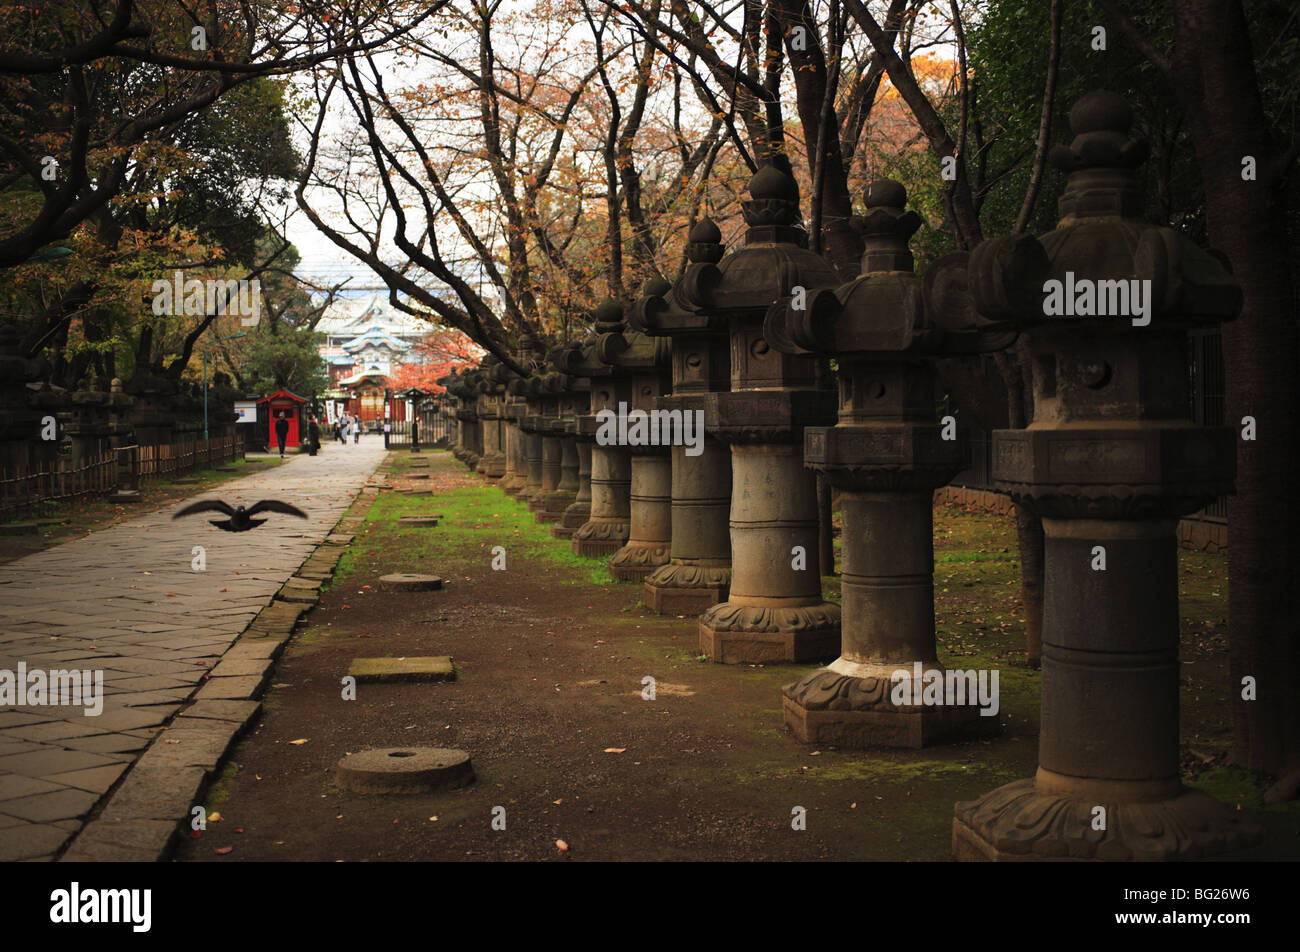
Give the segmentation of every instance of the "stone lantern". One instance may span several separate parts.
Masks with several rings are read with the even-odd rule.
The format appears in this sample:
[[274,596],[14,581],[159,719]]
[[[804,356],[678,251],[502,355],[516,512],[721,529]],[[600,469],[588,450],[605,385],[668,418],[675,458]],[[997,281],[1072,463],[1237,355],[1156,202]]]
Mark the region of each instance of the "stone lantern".
[[544,484],[547,489],[535,518],[540,523],[559,523],[568,507],[575,503],[579,486],[579,463],[576,432],[577,401],[580,395],[575,389],[576,379],[559,371],[563,353],[563,347],[555,347],[547,354],[547,364],[550,370],[543,379],[543,389],[552,394],[554,399],[553,413],[547,420],[544,435],[543,454]]
[[461,372],[455,371],[438,380],[455,400],[454,417],[456,421],[454,457],[473,470],[477,466],[478,454],[475,449],[475,423],[477,419],[476,392],[472,371]]
[[1176,231],[1143,221],[1138,169],[1147,155],[1146,143],[1131,137],[1132,111],[1116,94],[1095,91],[1082,97],[1070,111],[1073,144],[1053,149],[1051,163],[1068,174],[1057,230],[1040,237],[1001,238],[985,242],[972,253],[969,270],[977,308],[986,316],[1008,319],[1026,330],[1031,355],[1035,413],[1029,429],[994,432],[994,479],[998,488],[1042,517],[1046,538],[1039,763],[1035,778],[1013,782],[971,802],[957,803],[953,831],[954,852],[958,859],[1025,860],[1045,859],[1150,860],[1197,859],[1249,846],[1257,833],[1217,800],[1181,786],[1179,771],[1179,628],[1176,520],[1233,489],[1235,433],[1230,428],[1196,426],[1190,417],[1186,332],[1235,318],[1242,293],[1218,260]]
[[48,364],[42,359],[24,357],[19,331],[11,325],[2,325],[0,329],[0,468],[11,473],[26,473],[41,462],[54,459],[57,454],[58,440],[46,441],[41,440],[43,411],[37,407],[27,384],[36,380],[48,372]]
[[468,453],[466,444],[467,434],[460,416],[460,410],[465,402],[463,373],[457,371],[453,371],[437,381],[444,388],[450,399],[449,417],[451,422],[449,436],[449,440],[453,457],[463,463]]
[[[658,400],[669,391],[671,342],[661,337],[651,337],[631,326],[605,341],[605,355],[631,376],[630,401],[627,408],[628,451],[631,457],[630,506],[630,527],[628,542],[610,558],[609,567],[612,577],[624,581],[640,581],[656,569],[668,563],[672,527],[671,508],[672,466],[670,448],[673,433],[662,432],[657,418],[647,419],[642,440],[632,438],[638,427],[637,415],[649,416],[656,408]],[[657,278],[646,287],[648,296],[658,296],[671,289],[667,282]]]
[[536,413],[537,407],[535,395],[530,400],[531,382],[534,370],[539,366],[542,345],[532,334],[525,334],[519,340],[515,354],[516,363],[529,372],[526,378],[512,372],[506,387],[507,398],[501,411],[502,417],[506,422],[506,471],[501,486],[508,494],[517,495],[531,503],[541,484],[541,452],[540,437],[536,432],[532,418]]
[[[908,240],[922,223],[916,212],[905,211],[906,191],[897,181],[879,180],[867,187],[861,229],[865,246],[861,276],[845,285],[784,300],[772,308],[764,325],[764,337],[780,352],[832,356],[839,360],[839,416],[837,425],[804,430],[804,465],[823,473],[839,491],[843,516],[842,649],[837,661],[784,688],[785,721],[801,741],[845,747],[919,747],[939,741],[997,733],[997,716],[980,714],[978,684],[962,680],[959,700],[935,689],[927,699],[922,685],[946,684],[947,672],[937,659],[933,602],[933,492],[960,471],[962,458],[954,433],[945,441],[937,409],[941,395],[932,358],[977,350],[981,333],[974,327],[947,333],[929,306],[923,283],[914,273]],[[1007,334],[986,340],[988,348],[1007,343]],[[983,685],[994,684],[985,671]]]
[[524,489],[527,479],[527,463],[525,455],[524,436],[519,425],[526,412],[526,401],[515,392],[513,385],[518,377],[507,370],[510,376],[504,383],[504,393],[498,412],[504,439],[505,471],[499,487],[509,494],[517,495]]
[[533,378],[533,387],[539,398],[540,413],[537,426],[541,444],[541,486],[530,506],[538,523],[556,522],[576,494],[576,466],[574,471],[575,487],[573,492],[561,492],[560,487],[563,476],[563,438],[566,422],[562,415],[562,407],[568,382],[568,377],[551,369]]
[[612,299],[606,299],[595,311],[595,336],[575,354],[570,354],[565,367],[566,372],[591,379],[589,412],[578,418],[578,435],[591,441],[591,499],[589,520],[574,532],[571,542],[574,553],[584,556],[612,555],[627,543],[630,532],[630,503],[631,463],[628,448],[617,445],[602,445],[596,441],[598,425],[596,414],[605,409],[617,413],[619,403],[629,403],[632,381],[627,369],[617,365],[611,352],[623,346],[623,306]]
[[508,386],[509,391],[524,402],[518,419],[524,463],[525,484],[518,494],[531,511],[535,511],[543,494],[543,431],[548,403],[540,387],[541,358],[544,352],[541,341],[529,333],[520,338],[517,356],[519,363],[530,371],[528,377],[515,377]]
[[490,355],[484,362],[485,376],[485,414],[490,423],[484,424],[490,428],[490,448],[487,442],[489,437],[485,436],[486,463],[484,474],[491,482],[498,482],[504,479],[507,471],[507,422],[504,413],[510,372],[495,356]]
[[506,461],[503,445],[503,432],[501,414],[501,406],[505,389],[507,373],[497,357],[490,354],[484,357],[481,364],[483,375],[478,387],[479,391],[477,402],[479,422],[482,428],[483,450],[476,470],[490,481],[500,480],[505,476]]
[[476,471],[483,449],[482,428],[478,413],[478,400],[479,388],[482,378],[482,370],[475,369],[464,374],[461,393],[462,405],[458,415],[462,422],[461,429],[465,442],[466,452],[462,462],[472,471]]
[[[580,421],[590,408],[591,377],[570,374],[566,377],[570,382],[562,418],[564,422],[564,445],[562,463],[561,491],[565,490],[572,480],[574,495],[550,530],[555,538],[571,539],[574,533],[591,518],[591,478],[593,433],[588,436],[581,431]],[[583,343],[571,342],[554,351],[554,365],[562,371],[571,364],[581,367]]]
[[[659,614],[697,614],[726,599],[731,579],[729,520],[731,484],[731,456],[729,446],[703,431],[698,446],[672,445],[671,543],[668,562],[645,578],[645,604]],[[671,342],[671,394],[658,398],[654,407],[694,420],[705,412],[708,394],[729,389],[729,339],[725,319],[684,306],[677,288],[667,286],[637,302],[629,316],[629,323],[645,334],[668,338]],[[707,216],[695,225],[688,236],[687,255],[691,264],[715,264],[724,257],[720,231]]]
[[107,389],[106,382],[96,376],[86,382],[85,388],[70,393],[72,409],[71,419],[65,431],[71,439],[73,459],[82,461],[99,456],[108,447],[113,428],[112,414],[113,396]]
[[682,304],[726,323],[730,342],[730,392],[707,394],[706,424],[710,432],[731,445],[732,491],[730,518],[732,573],[728,599],[706,610],[699,622],[701,650],[712,660],[725,663],[795,662],[834,657],[840,644],[840,608],[822,599],[818,541],[818,508],[814,474],[803,468],[803,427],[834,422],[835,396],[822,386],[817,358],[784,354],[771,347],[761,331],[768,307],[797,287],[813,290],[840,283],[832,266],[804,246],[805,233],[794,225],[798,217],[798,189],[791,175],[767,164],[754,175],[747,187],[752,198],[742,204],[748,228],[744,247],[715,262],[692,263],[682,281]]

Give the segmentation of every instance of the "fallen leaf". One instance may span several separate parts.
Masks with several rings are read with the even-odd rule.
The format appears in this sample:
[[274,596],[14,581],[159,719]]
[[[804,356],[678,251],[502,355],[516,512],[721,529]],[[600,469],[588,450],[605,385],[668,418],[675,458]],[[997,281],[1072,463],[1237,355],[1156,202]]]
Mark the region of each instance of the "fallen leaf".
[[207,818],[209,822],[221,822],[222,818],[219,812],[213,811]]
[[565,841],[561,839],[556,839],[556,846],[560,851],[564,852],[569,850],[569,846]]
[[437,822],[439,818],[436,816],[432,816],[428,818],[430,822]]
[[561,798],[554,801],[553,800],[553,804],[558,805],[562,804],[563,802],[563,798]]
[[231,853],[234,847],[228,846],[214,849],[214,852],[217,854],[223,855]]
[[192,830],[190,837],[195,839],[200,838],[203,834],[203,830]]
[[305,739],[298,739],[288,742],[292,745],[301,745],[307,743],[309,739],[303,738]]
[[604,753],[609,753],[620,754],[626,751],[626,748],[611,748],[613,747],[604,749]]

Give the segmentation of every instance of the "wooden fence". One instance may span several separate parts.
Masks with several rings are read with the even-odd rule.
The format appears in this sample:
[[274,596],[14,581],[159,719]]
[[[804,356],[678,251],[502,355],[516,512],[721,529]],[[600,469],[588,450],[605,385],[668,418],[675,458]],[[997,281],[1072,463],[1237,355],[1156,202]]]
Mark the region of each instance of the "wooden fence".
[[[61,457],[30,470],[18,472],[0,468],[0,520],[10,520],[38,508],[43,504],[75,501],[105,496],[127,487],[114,450],[79,459]],[[170,444],[129,446],[131,461],[130,486],[159,481],[213,465],[231,462],[244,456],[243,437],[238,435]]]
[[211,439],[207,441],[197,440],[171,444],[138,446],[134,455],[134,476],[141,482],[156,481],[212,465],[230,462],[243,455],[243,439],[241,435]]
[[0,469],[0,518],[8,519],[34,508],[44,502],[62,502],[104,495],[114,492],[117,486],[117,467],[115,455],[109,452],[80,459],[60,458],[30,471],[17,473]]

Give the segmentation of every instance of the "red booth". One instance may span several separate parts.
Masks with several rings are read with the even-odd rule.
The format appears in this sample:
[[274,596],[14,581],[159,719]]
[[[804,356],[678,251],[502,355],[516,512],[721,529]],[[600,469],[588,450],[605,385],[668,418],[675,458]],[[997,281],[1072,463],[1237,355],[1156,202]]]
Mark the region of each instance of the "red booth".
[[286,443],[286,449],[299,446],[300,440],[299,409],[306,399],[283,389],[258,401],[258,404],[267,404],[268,446],[276,446],[275,422],[280,412],[284,411],[289,422],[289,427]]

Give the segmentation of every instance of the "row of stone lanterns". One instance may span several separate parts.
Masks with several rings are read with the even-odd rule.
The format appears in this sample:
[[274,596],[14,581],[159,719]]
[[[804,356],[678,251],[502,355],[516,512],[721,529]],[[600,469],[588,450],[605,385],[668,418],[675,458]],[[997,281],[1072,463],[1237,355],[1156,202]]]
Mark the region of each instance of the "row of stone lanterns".
[[[1146,146],[1130,136],[1131,112],[1118,96],[1092,92],[1069,114],[1075,141],[1053,151],[1052,162],[1069,175],[1058,229],[1047,235],[1002,237],[932,264],[924,281],[915,275],[908,240],[921,224],[898,182],[878,180],[866,190],[861,275],[846,284],[805,245],[794,179],[769,164],[752,177],[744,209],[745,245],[725,256],[717,228],[706,218],[689,233],[688,268],[676,285],[657,282],[628,310],[602,303],[591,336],[551,353],[551,373],[510,384],[532,415],[501,416],[522,433],[557,434],[590,452],[590,503],[571,538],[579,555],[608,554],[616,577],[643,580],[647,605],[657,612],[698,613],[701,649],[723,663],[835,660],[784,689],[784,720],[803,742],[850,747],[917,747],[997,733],[999,719],[948,693],[919,704],[920,685],[957,683],[938,658],[934,617],[932,497],[960,468],[960,452],[939,421],[938,358],[1003,349],[1023,332],[1031,353],[1035,414],[1031,427],[993,435],[997,487],[1043,517],[1046,540],[1040,751],[1038,774],[956,807],[953,850],[960,859],[1178,859],[1220,854],[1246,846],[1259,836],[1217,801],[1182,787],[1178,773],[1178,605],[1175,528],[1177,518],[1232,490],[1233,432],[1190,421],[1185,358],[1187,330],[1234,318],[1241,292],[1217,260],[1176,232],[1142,222],[1137,172]],[[699,454],[680,446],[626,446],[600,439],[600,415],[625,410],[702,412],[706,429]],[[843,517],[842,609],[822,599],[815,473],[838,489]],[[1093,293],[1063,309],[1050,295],[1087,286]],[[546,409],[556,393],[570,395],[573,419]],[[580,469],[578,493],[555,528],[569,524],[587,485]],[[838,396],[826,387],[826,358],[838,360]],[[546,487],[544,442],[535,485]]]

